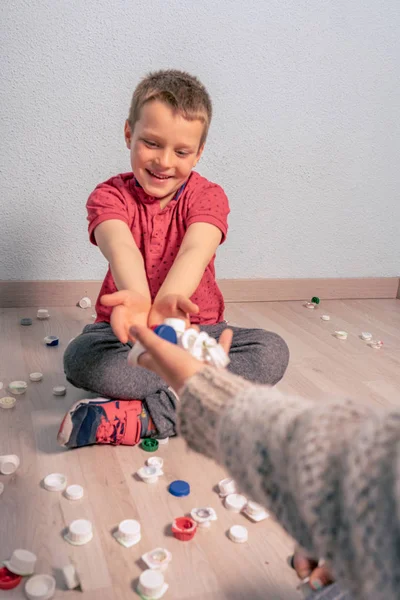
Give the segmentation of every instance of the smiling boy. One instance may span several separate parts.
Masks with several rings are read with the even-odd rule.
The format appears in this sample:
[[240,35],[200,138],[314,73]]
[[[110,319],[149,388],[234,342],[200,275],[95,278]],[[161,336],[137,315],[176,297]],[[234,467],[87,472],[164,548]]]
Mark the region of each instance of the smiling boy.
[[[165,438],[175,433],[175,394],[159,377],[139,367],[131,369],[126,359],[132,345],[128,332],[135,323],[154,325],[171,316],[187,317],[217,339],[226,327],[223,297],[215,279],[214,254],[227,235],[228,200],[222,188],[193,171],[203,152],[212,115],[212,105],[208,92],[197,78],[176,69],[152,73],[142,80],[135,90],[124,132],[126,144],[129,150],[132,172],[119,175],[97,186],[87,201],[90,240],[99,247],[109,264],[96,306],[96,322],[85,327],[82,333],[69,344],[64,355],[64,367],[67,379],[74,385],[101,396],[93,400],[80,400],[71,407],[61,425],[58,437],[60,444],[71,447],[100,443],[135,445],[143,437]],[[281,379],[287,367],[289,355],[287,345],[277,334],[261,330],[234,327],[229,369],[252,381],[274,385]]]

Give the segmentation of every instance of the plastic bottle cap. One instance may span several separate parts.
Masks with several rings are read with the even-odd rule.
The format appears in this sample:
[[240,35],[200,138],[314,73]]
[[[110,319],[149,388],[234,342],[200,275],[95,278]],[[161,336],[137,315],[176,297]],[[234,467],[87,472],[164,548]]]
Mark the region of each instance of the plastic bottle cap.
[[159,570],[155,570],[147,569],[141,573],[138,584],[137,588],[138,594],[147,599],[156,600],[162,597],[168,588],[168,585],[165,583],[163,574]]
[[37,312],[37,318],[40,319],[48,319],[50,316],[48,309],[39,309]]
[[156,466],[144,466],[137,471],[137,475],[146,483],[154,483],[158,481],[159,476],[163,474],[162,470]]
[[146,352],[146,350],[142,344],[138,341],[136,341],[132,348],[129,352],[127,357],[127,361],[129,365],[134,367],[138,365],[138,361],[140,356],[144,353]]
[[321,318],[324,321],[330,321],[330,316],[328,315],[322,315]]
[[229,494],[225,499],[225,507],[230,511],[239,513],[244,507],[247,503],[247,499],[242,495],[238,494]]
[[34,373],[30,373],[29,377],[32,382],[38,382],[42,380],[43,378],[43,374],[39,372],[32,372]]
[[25,393],[27,389],[28,385],[27,382],[23,381],[13,381],[8,385],[8,390],[9,388],[10,392],[16,395],[21,395]]
[[320,301],[319,297],[313,296],[315,297],[312,297],[311,301],[312,303],[319,304],[320,302]]
[[8,570],[15,574],[23,576],[30,575],[34,572],[37,559],[36,555],[28,550],[22,549],[14,550],[10,559],[3,562]]
[[70,500],[77,500],[81,499],[84,495],[84,490],[82,486],[75,484],[68,486],[65,491],[65,496]]
[[166,570],[168,566],[172,559],[172,555],[167,549],[161,548],[156,548],[142,555],[142,559],[148,567],[149,569],[158,570],[162,572]]
[[18,586],[22,580],[22,576],[17,575],[9,571],[5,566],[0,569],[0,590],[10,590]]
[[25,589],[25,593],[29,600],[49,600],[53,597],[55,590],[56,583],[55,578],[49,575],[41,574],[32,577],[26,582]]
[[316,304],[312,302],[307,302],[303,305],[308,309],[314,309],[316,308]]
[[368,332],[362,332],[361,335],[362,339],[366,341],[368,341],[372,339],[372,333]]
[[14,407],[16,403],[16,399],[10,396],[11,397],[2,397],[0,400],[0,407],[4,409],[14,408],[12,407]]
[[220,344],[216,344],[216,346],[212,347],[207,347],[205,354],[205,360],[215,367],[218,368],[224,368],[230,363],[230,359],[223,348]]
[[20,324],[23,326],[28,326],[32,325],[32,319],[30,318],[23,318],[20,320]]
[[177,480],[172,482],[169,486],[168,490],[173,496],[180,497],[188,496],[190,493],[190,486],[188,482],[181,480]]
[[169,437],[165,437],[167,438],[158,439],[159,446],[160,445],[165,445],[169,443]]
[[64,396],[66,393],[66,387],[64,386],[57,386],[53,387],[53,394],[57,396]]
[[348,333],[344,331],[335,331],[335,335],[338,339],[345,340],[347,339],[348,335]]
[[71,564],[70,564],[63,567],[62,571],[64,578],[65,583],[68,589],[73,589],[77,588],[80,584],[80,583],[75,567]]
[[190,351],[192,348],[199,334],[199,332],[193,328],[189,328],[183,333],[179,343],[181,347],[185,349]]
[[59,342],[59,338],[58,337],[53,335],[49,335],[44,338],[44,341],[47,346],[58,346]]
[[4,455],[0,457],[0,473],[5,475],[9,475],[15,472],[18,468],[20,464],[20,458],[16,455]]
[[146,460],[146,464],[149,466],[157,467],[158,469],[162,469],[164,462],[162,458],[157,456],[152,456],[154,457],[150,457]]
[[225,478],[218,483],[219,493],[220,496],[223,497],[233,493],[236,493],[236,482],[231,478]]
[[92,523],[88,520],[84,519],[79,519],[72,522],[69,527],[67,534],[64,536],[66,541],[67,541],[73,545],[82,545],[88,543],[93,537]]
[[239,525],[235,525],[230,528],[228,533],[229,537],[233,542],[238,543],[243,543],[247,541],[248,539],[248,530],[244,527]]
[[173,344],[177,344],[178,338],[177,339],[177,334],[174,328],[168,325],[161,324],[163,325],[159,325],[154,329],[154,333],[161,338]]
[[127,519],[120,522],[117,530],[115,531],[114,536],[119,543],[125,547],[129,548],[138,543],[141,539],[141,526],[139,522],[133,519]]
[[157,451],[159,445],[157,439],[153,438],[144,438],[141,443],[141,447],[144,451],[148,452],[152,452]]
[[191,512],[191,516],[197,523],[200,528],[210,528],[211,522],[217,520],[217,516],[215,510],[209,506],[204,508],[194,508]]
[[164,320],[163,324],[172,327],[178,335],[184,333],[186,329],[186,324],[184,320],[183,319],[175,318],[168,318]]
[[62,491],[66,488],[67,479],[65,475],[58,473],[53,473],[46,476],[43,481],[44,486],[46,490],[55,492],[58,491]]
[[84,297],[79,300],[78,305],[80,308],[85,309],[91,307],[92,305],[91,299],[88,297]]
[[249,501],[245,507],[244,506],[243,512],[251,521],[258,522],[266,519],[269,517],[269,513],[260,505],[254,502]]

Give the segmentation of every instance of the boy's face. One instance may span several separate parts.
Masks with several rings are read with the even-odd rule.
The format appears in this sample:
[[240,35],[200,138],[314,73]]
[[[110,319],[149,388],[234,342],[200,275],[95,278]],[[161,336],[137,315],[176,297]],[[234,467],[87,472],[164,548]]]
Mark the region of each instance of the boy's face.
[[136,178],[146,193],[161,200],[168,201],[173,198],[176,192],[187,179],[202,154],[204,144],[200,149],[200,141],[203,133],[204,125],[200,120],[188,121],[178,113],[174,113],[171,107],[160,101],[154,100],[146,103],[141,110],[140,119],[136,122],[132,133],[129,123],[125,123],[125,137],[127,146],[130,150],[131,167]]

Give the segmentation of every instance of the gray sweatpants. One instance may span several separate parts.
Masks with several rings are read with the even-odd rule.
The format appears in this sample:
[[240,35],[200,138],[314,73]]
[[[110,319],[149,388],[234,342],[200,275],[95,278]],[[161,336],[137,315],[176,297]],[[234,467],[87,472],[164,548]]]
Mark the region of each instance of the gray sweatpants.
[[[127,356],[132,344],[123,344],[117,339],[108,323],[103,322],[86,325],[82,333],[70,342],[64,354],[64,368],[67,380],[75,386],[103,397],[123,400],[136,399],[144,400],[160,437],[175,435],[175,396],[162,379],[153,373],[141,367],[132,368],[127,362]],[[235,327],[230,327],[233,331],[233,340],[230,352],[230,362],[228,369],[232,372],[256,383],[274,385],[283,377],[289,361],[289,350],[284,340],[277,334],[259,329],[250,329]],[[221,333],[228,325],[224,322],[218,324],[201,326],[208,334],[218,340]]]

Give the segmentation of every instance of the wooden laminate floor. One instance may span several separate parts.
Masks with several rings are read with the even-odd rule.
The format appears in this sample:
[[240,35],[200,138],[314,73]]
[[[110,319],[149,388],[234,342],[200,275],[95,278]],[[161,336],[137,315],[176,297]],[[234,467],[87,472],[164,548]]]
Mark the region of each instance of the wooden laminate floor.
[[[164,475],[157,484],[147,485],[137,480],[134,474],[148,456],[141,448],[96,446],[69,451],[57,447],[56,434],[61,418],[72,403],[88,395],[66,383],[62,368],[62,355],[68,341],[92,320],[92,309],[52,308],[49,321],[36,321],[36,308],[0,309],[0,379],[4,384],[0,397],[8,394],[5,388],[10,381],[20,379],[29,381],[29,372],[40,371],[45,375],[41,383],[29,383],[28,391],[17,399],[15,409],[0,411],[0,454],[18,454],[22,464],[14,475],[0,477],[6,488],[0,498],[0,560],[7,559],[15,548],[27,548],[38,555],[37,573],[54,573],[57,581],[56,599],[121,600],[138,597],[134,591],[138,577],[144,567],[140,560],[141,554],[158,546],[166,547],[173,553],[173,560],[166,574],[169,590],[164,598],[176,600],[295,600],[303,596],[296,590],[297,578],[285,562],[294,544],[272,519],[256,524],[225,510],[213,487],[226,473],[212,461],[187,450],[181,439],[173,439],[156,453],[164,458]],[[270,329],[282,335],[290,346],[291,360],[286,376],[279,386],[282,391],[300,394],[319,399],[326,395],[346,395],[379,409],[400,402],[400,302],[396,300],[356,300],[352,301],[326,301],[316,311],[306,310],[300,302],[229,304],[225,315],[232,325]],[[195,506],[213,506],[219,517],[208,532],[198,532],[193,541],[184,544],[171,536],[170,527],[174,518],[189,512]],[[86,494],[82,500],[70,502],[59,493],[47,492],[41,485],[42,478],[52,472],[65,473],[69,482],[83,485]],[[69,522],[78,518],[89,518],[94,524],[94,538],[87,546],[72,547],[63,540],[62,533]],[[142,541],[136,546],[126,550],[113,539],[111,532],[120,521],[127,518],[138,519],[142,526]],[[84,591],[67,591],[58,569],[72,561],[78,571]],[[227,538],[226,531],[234,523],[246,525],[249,531],[249,543],[237,546]],[[179,499],[167,493],[167,484],[175,479],[185,479],[191,483],[190,497]],[[365,329],[384,341],[384,347],[378,351],[370,348],[358,337]],[[48,333],[60,336],[60,346],[53,348],[45,347],[43,339]],[[23,584],[11,592],[0,591],[0,598],[23,598]],[[67,385],[67,396],[52,396],[53,385]],[[338,328],[349,332],[348,341],[338,341],[332,334]],[[33,326],[19,326],[20,317],[33,317]],[[324,313],[330,314],[332,320],[326,323],[319,318]]]

